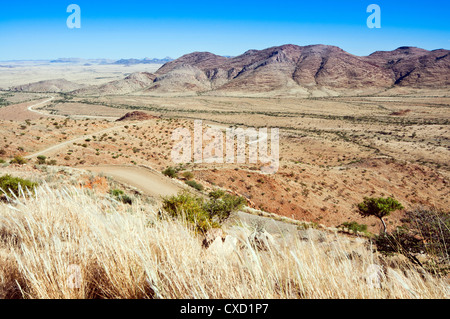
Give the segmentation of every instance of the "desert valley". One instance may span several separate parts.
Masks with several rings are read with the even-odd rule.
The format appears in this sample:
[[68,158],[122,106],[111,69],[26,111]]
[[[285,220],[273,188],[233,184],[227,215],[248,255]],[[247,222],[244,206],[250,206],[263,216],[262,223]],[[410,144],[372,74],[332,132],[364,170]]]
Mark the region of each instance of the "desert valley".
[[[319,236],[317,243],[329,243],[339,237],[348,249],[339,249],[351,263],[357,261],[361,271],[366,270],[370,239],[383,231],[383,225],[376,216],[362,217],[356,206],[367,197],[393,197],[404,206],[383,219],[390,234],[404,225],[409,211],[422,210],[447,213],[450,202],[450,51],[442,49],[430,51],[414,47],[401,47],[392,51],[378,51],[366,56],[355,56],[335,46],[321,45],[284,45],[261,50],[251,50],[234,57],[225,57],[206,52],[189,53],[175,60],[169,59],[143,63],[137,60],[117,64],[111,61],[78,61],[0,62],[0,177],[7,174],[32,181],[42,186],[37,192],[46,199],[48,188],[72,187],[98,199],[81,199],[92,210],[110,205],[105,202],[118,189],[128,195],[133,205],[115,201],[117,211],[136,215],[140,209],[155,213],[167,210],[167,197],[186,192],[204,198],[217,191],[244,199],[244,204],[223,224],[223,238],[240,238],[235,226],[245,222],[250,228],[265,229],[286,246],[287,251],[293,247],[290,241],[307,245],[297,236]],[[204,128],[279,128],[279,168],[274,174],[261,173],[261,163],[175,163],[171,155],[175,144],[172,134],[178,127],[193,131],[195,120],[202,120]],[[86,291],[97,297],[172,297],[183,296],[228,298],[249,296],[248,286],[237,286],[237,296],[230,293],[238,279],[229,277],[221,293],[175,284],[164,290],[164,277],[145,269],[154,282],[142,290],[102,290],[76,291],[76,297],[86,297]],[[388,280],[389,290],[365,290],[358,287],[356,297],[448,297],[448,256],[439,260],[442,277],[408,277],[414,287],[413,292]],[[330,293],[322,295],[306,284],[302,286],[295,279],[284,280],[288,267],[280,266],[260,292],[253,298],[342,297],[337,291],[351,291],[351,285],[334,287]],[[23,269],[10,265],[32,263],[24,255],[10,256],[15,241],[28,241],[18,222],[26,215],[13,222],[7,220],[0,230],[0,252],[11,269]],[[0,276],[0,290],[18,278],[23,287],[3,291],[3,297],[19,296],[21,288],[32,297],[53,297],[52,292],[41,292],[32,276],[21,273]],[[187,248],[178,247],[177,254],[184,256],[182,250],[203,254],[194,239],[180,231],[177,235]],[[128,233],[155,232],[162,236],[164,228],[144,230],[130,222],[126,227]],[[413,255],[425,269],[437,261],[422,252]],[[254,263],[243,276],[255,284],[260,282]],[[293,267],[300,267],[313,259],[299,261],[288,254]],[[10,210],[4,203],[0,216],[5,221]],[[72,296],[73,290],[67,289],[55,296]],[[183,265],[199,277],[202,270]],[[59,216],[36,217],[52,219],[57,229]],[[118,229],[122,222],[113,220],[110,229]],[[233,259],[227,271],[243,262]],[[52,199],[48,197],[42,207],[52,207]],[[316,276],[315,285],[328,285]],[[152,248],[163,256],[164,247]],[[169,238],[157,237],[171,247]],[[420,267],[405,258],[410,268]],[[350,271],[340,264],[335,270]],[[386,257],[385,266],[395,262]],[[62,199],[61,195],[55,195],[55,203]]]

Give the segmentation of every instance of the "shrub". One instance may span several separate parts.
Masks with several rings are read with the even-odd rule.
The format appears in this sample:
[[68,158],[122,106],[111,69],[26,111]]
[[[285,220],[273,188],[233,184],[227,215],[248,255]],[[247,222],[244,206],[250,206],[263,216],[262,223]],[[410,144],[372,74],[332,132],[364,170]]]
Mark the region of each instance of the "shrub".
[[196,232],[205,233],[209,229],[213,227],[220,227],[217,223],[213,222],[210,216],[203,208],[204,202],[203,198],[191,195],[187,192],[183,192],[179,194],[174,196],[164,198],[162,207],[171,217],[180,218],[193,225],[196,231]]
[[387,233],[381,234],[375,237],[375,242],[379,251],[385,253],[400,253],[404,254],[415,253],[419,253],[423,250],[423,246],[421,240],[409,233],[404,227],[399,227],[391,233]]
[[184,182],[191,187],[199,191],[202,191],[204,189],[203,185],[193,180],[189,180],[189,181]]
[[225,191],[221,190],[214,190],[216,191],[212,191],[207,195],[211,198],[216,200],[223,197],[225,195]]
[[21,156],[16,156],[9,162],[12,164],[19,164],[21,165],[26,163],[28,161]]
[[163,174],[171,178],[176,178],[177,176],[177,171],[176,169],[172,167],[169,167],[162,171]]
[[418,208],[417,209],[406,212],[406,218],[402,220],[405,224],[405,228],[414,236],[421,239],[424,245],[423,248],[428,254],[448,259],[450,255],[450,213],[431,209]]
[[163,209],[172,217],[181,218],[192,224],[197,232],[205,233],[208,229],[218,227],[229,217],[231,213],[240,209],[245,205],[246,201],[243,197],[240,197],[229,194],[222,191],[215,191],[210,193],[210,199],[206,200],[202,197],[193,195],[186,191],[174,196],[163,198]]
[[367,233],[367,225],[365,224],[359,224],[355,221],[351,221],[353,222],[345,222],[340,225],[340,227],[348,228],[350,230],[355,233],[360,232]]
[[127,204],[132,205],[132,201],[131,197],[125,194],[124,191],[123,191],[119,189],[112,189],[114,190],[110,190],[110,195],[111,195],[117,199],[115,200],[117,200],[125,204]]
[[[406,223],[402,227],[398,227],[394,232],[381,234],[375,237],[375,241],[378,251],[386,254],[399,253],[405,256],[412,262],[423,267],[425,269],[432,272],[438,272],[446,274],[450,271],[449,263],[450,259],[449,242],[450,244],[450,215],[448,213],[426,209],[418,209],[406,212],[406,218],[402,221]],[[426,253],[426,260],[424,264],[419,260],[417,255]]]
[[245,198],[237,196],[232,195],[221,190],[217,190],[209,193],[210,200],[204,204],[204,210],[207,211],[211,218],[217,218],[221,222],[225,220],[229,217],[232,212],[240,210],[246,203]]
[[41,156],[37,156],[37,163],[41,165],[44,165],[46,162],[46,156],[40,155]]
[[187,180],[189,180],[193,179],[194,175],[192,172],[187,171],[183,173],[183,177]]
[[404,228],[398,227],[394,232],[390,233],[383,233],[379,235],[375,236],[375,243],[378,251],[388,255],[396,253],[400,253],[406,257],[412,262],[418,265],[423,266],[420,261],[416,258],[415,254],[422,253],[424,248],[423,243],[420,239],[411,234]]
[[48,166],[49,165],[54,165],[52,166],[57,165],[57,161],[54,159],[47,161]]
[[[9,197],[13,194],[17,196],[19,196],[19,184],[22,189],[27,189],[31,190],[35,188],[37,185],[37,183],[24,179],[16,177],[12,177],[12,176],[8,174],[1,177],[0,178],[0,189],[2,189]],[[4,194],[1,195],[4,196]]]
[[124,191],[123,191],[119,189],[112,189],[114,190],[110,190],[110,194],[113,196],[117,197],[123,195],[124,195]]

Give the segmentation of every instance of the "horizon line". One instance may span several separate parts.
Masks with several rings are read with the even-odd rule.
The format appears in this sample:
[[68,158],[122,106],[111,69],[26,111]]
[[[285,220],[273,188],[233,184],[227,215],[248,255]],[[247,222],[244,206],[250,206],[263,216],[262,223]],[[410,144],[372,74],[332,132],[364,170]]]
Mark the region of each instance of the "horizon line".
[[[138,60],[151,59],[170,59],[175,60],[183,56],[194,53],[210,53],[215,55],[224,57],[229,58],[233,58],[241,55],[248,51],[253,51],[251,50],[260,51],[267,50],[267,49],[285,46],[292,45],[300,47],[321,46],[325,46],[334,47],[338,48],[348,53],[358,57],[366,57],[376,52],[391,52],[403,48],[415,48],[425,50],[431,52],[439,50],[450,50],[443,47],[434,49],[425,49],[421,47],[417,46],[409,45],[403,45],[391,50],[377,50],[367,55],[357,55],[345,50],[338,46],[334,45],[321,44],[299,45],[294,44],[290,43],[285,44],[272,46],[266,48],[260,49],[249,49],[241,54],[237,55],[223,55],[214,53],[210,51],[193,51],[182,55],[176,58],[173,58],[169,56],[166,56],[162,58],[154,57],[148,57],[148,56],[140,58],[138,57],[125,57],[115,58],[99,57],[95,58],[75,57],[65,57],[37,59],[29,58],[31,59],[7,60],[0,60],[0,62],[36,62],[43,61],[47,62],[55,60],[64,59],[96,60],[112,60],[116,62],[120,60],[134,59]],[[62,63],[72,63],[70,62],[59,62]]]

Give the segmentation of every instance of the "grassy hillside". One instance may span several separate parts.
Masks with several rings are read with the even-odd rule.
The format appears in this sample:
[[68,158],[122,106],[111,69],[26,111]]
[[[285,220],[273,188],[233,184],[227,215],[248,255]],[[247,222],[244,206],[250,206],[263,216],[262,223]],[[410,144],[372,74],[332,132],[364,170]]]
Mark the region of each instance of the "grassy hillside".
[[53,189],[44,185],[37,188],[34,196],[22,197],[13,203],[0,202],[0,298],[448,298],[448,282],[443,278],[436,277],[417,269],[403,259],[386,259],[375,253],[364,243],[357,245],[336,234],[321,234],[314,240],[303,240],[299,237],[274,237],[269,235],[265,246],[255,245],[248,225],[237,224],[230,228],[225,242],[216,241],[207,249],[202,246],[202,238],[188,225],[155,212],[154,207],[137,199],[130,205],[116,200],[110,195],[98,195],[93,191],[70,186]]

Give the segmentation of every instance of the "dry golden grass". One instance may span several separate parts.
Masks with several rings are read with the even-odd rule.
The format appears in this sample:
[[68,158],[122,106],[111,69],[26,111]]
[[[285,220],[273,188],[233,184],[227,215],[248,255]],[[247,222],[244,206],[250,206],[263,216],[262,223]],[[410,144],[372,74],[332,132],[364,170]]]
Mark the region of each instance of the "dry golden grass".
[[[356,253],[349,243],[337,236],[327,241],[280,240],[271,244],[268,251],[260,251],[253,247],[246,236],[236,236],[240,243],[231,251],[204,249],[199,238],[183,223],[158,217],[150,206],[138,200],[131,206],[116,202],[110,198],[97,195],[91,191],[68,187],[53,189],[45,185],[38,188],[34,196],[0,204],[0,298],[445,298],[449,298],[448,283],[442,278],[437,278],[419,271],[406,263],[384,264],[384,271],[374,277],[380,278],[380,288],[374,288],[366,281],[374,276],[367,272],[371,265],[380,262],[380,256],[361,246]],[[241,227],[243,235],[245,226],[236,226],[235,232]],[[79,283],[78,289],[72,286]]]

